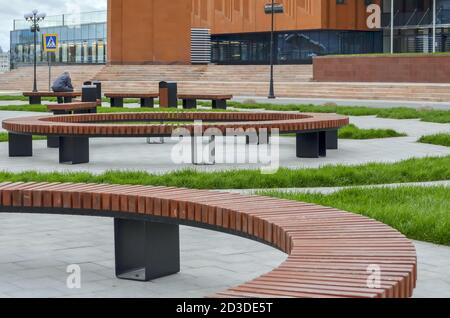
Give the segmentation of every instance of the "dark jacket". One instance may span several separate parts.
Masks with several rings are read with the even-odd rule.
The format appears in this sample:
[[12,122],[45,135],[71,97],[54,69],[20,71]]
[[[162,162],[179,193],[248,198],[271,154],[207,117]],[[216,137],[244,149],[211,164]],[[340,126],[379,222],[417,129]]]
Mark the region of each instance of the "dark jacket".
[[74,90],[74,88],[73,88],[70,76],[66,74],[63,74],[57,78],[54,82],[52,88],[53,91],[56,92],[73,92]]

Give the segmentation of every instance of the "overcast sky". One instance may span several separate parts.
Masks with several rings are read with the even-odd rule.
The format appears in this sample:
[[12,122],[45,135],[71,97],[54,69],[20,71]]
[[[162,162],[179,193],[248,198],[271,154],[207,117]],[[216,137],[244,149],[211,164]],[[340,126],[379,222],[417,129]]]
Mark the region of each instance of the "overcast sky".
[[77,11],[86,12],[106,9],[106,0],[40,0],[0,0],[0,45],[3,49],[5,51],[9,50],[10,32],[13,26],[13,19],[22,19],[24,14],[30,12],[34,9],[38,9],[40,12],[44,12],[48,15],[56,15],[64,13],[72,13]]

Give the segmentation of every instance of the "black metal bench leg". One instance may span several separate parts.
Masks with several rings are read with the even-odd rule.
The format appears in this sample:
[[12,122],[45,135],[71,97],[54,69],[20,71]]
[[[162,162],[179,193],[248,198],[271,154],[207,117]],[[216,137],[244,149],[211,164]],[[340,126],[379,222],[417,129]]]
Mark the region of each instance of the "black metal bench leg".
[[313,158],[326,157],[327,152],[326,145],[326,132],[312,132],[308,133],[297,133],[297,158]]
[[50,148],[59,148],[59,144],[60,138],[59,136],[48,136],[47,139],[47,147]]
[[30,96],[29,99],[29,104],[34,105],[40,105],[42,102],[42,98],[39,96]]
[[334,150],[338,149],[338,130],[333,130],[331,131],[327,131],[326,136],[327,149]]
[[80,164],[89,162],[89,138],[85,137],[69,137],[63,136],[65,137],[60,137],[59,154],[59,162],[62,164]]
[[116,276],[121,279],[140,281],[146,281],[175,274],[180,271],[180,248],[179,225],[152,222],[129,220],[125,219],[115,218],[114,223],[115,247],[115,254]]
[[72,97],[64,97],[64,103],[72,103],[73,99]]
[[300,158],[319,158],[319,133],[313,132],[315,133],[298,133],[296,143],[297,141],[297,157]]
[[24,135],[12,133],[9,133],[9,157],[31,157],[33,153],[32,148],[32,136],[30,135]]
[[187,100],[183,100],[183,109],[193,109],[197,108],[197,100],[193,99],[185,99]]
[[154,99],[152,98],[141,98],[141,107],[145,107],[152,108],[154,107]]
[[212,108],[215,109],[227,109],[227,101],[225,100],[213,100],[212,103]]
[[319,132],[319,156],[322,157],[326,157],[327,155],[327,135],[325,131],[321,132]]
[[123,98],[112,98],[110,99],[111,107],[124,107],[124,102]]

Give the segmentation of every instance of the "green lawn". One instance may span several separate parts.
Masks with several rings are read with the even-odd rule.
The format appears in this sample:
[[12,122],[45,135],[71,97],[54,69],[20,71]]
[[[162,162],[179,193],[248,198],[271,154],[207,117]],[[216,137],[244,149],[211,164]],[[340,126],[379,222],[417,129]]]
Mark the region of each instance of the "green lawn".
[[296,111],[305,112],[328,113],[335,113],[350,116],[376,116],[380,118],[405,119],[420,119],[425,122],[450,123],[450,111],[444,110],[420,109],[415,109],[403,107],[389,108],[374,108],[359,106],[352,107],[348,106],[322,105],[324,106],[306,105],[287,105],[257,104],[248,104],[233,102],[228,102],[229,106],[244,109],[261,109],[277,111]]
[[450,187],[401,187],[393,189],[388,188],[372,189],[353,189],[343,190],[330,195],[316,194],[300,194],[273,192],[265,192],[261,194],[270,196],[319,204],[364,215],[389,225],[412,239],[450,246]]
[[418,142],[436,145],[447,146],[445,147],[450,147],[450,134],[448,133],[443,133],[439,134],[426,136],[421,137]]
[[351,124],[339,130],[339,139],[357,139],[362,140],[371,139],[401,137],[406,136],[406,134],[396,132],[395,130],[389,129],[361,129],[354,125]]
[[391,164],[383,163],[375,163],[356,166],[329,166],[313,169],[290,169],[282,168],[277,173],[266,175],[257,170],[235,170],[216,172],[205,172],[186,169],[163,174],[152,174],[141,171],[111,171],[98,175],[86,172],[78,173],[42,173],[33,171],[29,172],[13,173],[6,171],[0,172],[0,182],[6,181],[65,182],[80,182],[95,183],[155,185],[181,187],[200,189],[263,189],[305,187],[330,187],[413,182],[426,181],[450,180],[450,156],[433,158],[413,159]]
[[[4,132],[0,132],[0,142],[8,142],[8,133]],[[48,138],[45,136],[33,136],[33,140],[45,140]]]
[[[359,106],[352,107],[348,106],[325,105],[321,106],[309,105],[276,105],[260,103],[261,104],[248,104],[236,102],[228,102],[228,106],[244,109],[263,109],[277,111],[294,111],[307,112],[330,113],[336,113],[351,116],[376,116],[381,118],[404,119],[420,119],[425,122],[450,123],[450,111],[444,110],[435,110],[426,108],[422,109],[415,109],[403,107],[389,108],[374,108]],[[39,105],[23,106],[11,105],[0,107],[0,110],[23,111],[46,111]],[[0,100],[27,100],[20,96],[0,96]],[[135,99],[126,99],[124,103],[138,103],[139,101]],[[211,106],[211,102],[200,102],[197,104],[204,106]],[[133,110],[136,111],[148,111],[146,108]],[[57,99],[51,98],[43,99],[54,101]],[[109,101],[104,98],[103,101]]]

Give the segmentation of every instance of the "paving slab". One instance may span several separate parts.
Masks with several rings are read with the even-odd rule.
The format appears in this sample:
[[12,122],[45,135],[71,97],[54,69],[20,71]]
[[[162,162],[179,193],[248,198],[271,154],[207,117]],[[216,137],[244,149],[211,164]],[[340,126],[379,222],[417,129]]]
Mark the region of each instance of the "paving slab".
[[[0,281],[0,298],[7,297],[95,297],[120,298],[143,297],[156,298],[160,297],[191,298],[203,297],[236,285],[246,282],[263,274],[280,265],[286,258],[285,254],[268,246],[242,238],[211,231],[181,226],[181,250],[182,270],[179,274],[144,283],[116,279],[114,275],[113,225],[112,219],[75,216],[38,215],[1,214],[0,219]],[[414,296],[422,298],[450,297],[450,280],[447,275],[450,264],[450,247],[436,245],[420,242],[414,242],[417,249],[419,266],[418,283]],[[68,275],[65,269],[72,264],[78,264],[81,269],[81,289],[67,289],[66,282]],[[33,236],[15,233],[15,224],[21,224],[31,234],[39,227],[39,235]],[[82,248],[61,248],[67,240],[77,241]],[[44,240],[48,236],[55,237],[55,243]],[[192,246],[203,246],[203,250],[192,250]],[[46,253],[30,253],[36,250],[46,250]],[[59,225],[57,229],[48,224]],[[9,259],[8,255],[17,255]],[[99,247],[103,252],[99,253]]]

